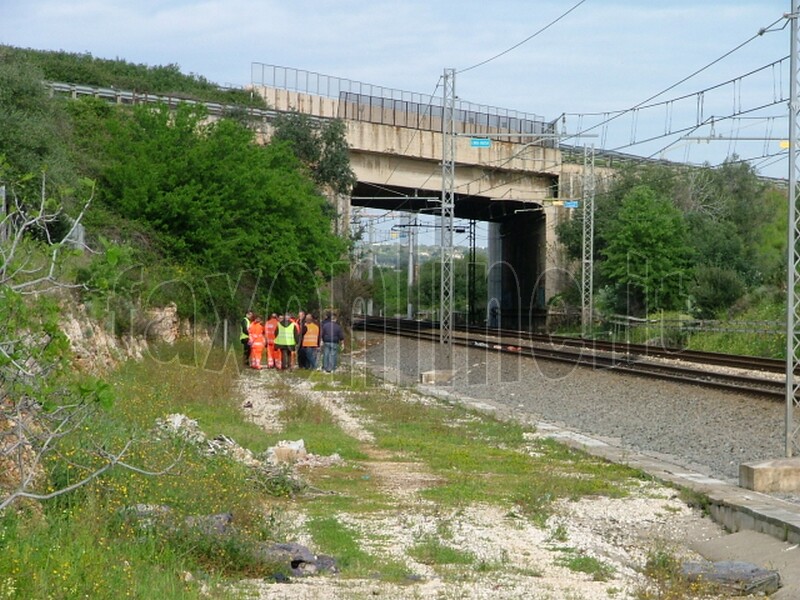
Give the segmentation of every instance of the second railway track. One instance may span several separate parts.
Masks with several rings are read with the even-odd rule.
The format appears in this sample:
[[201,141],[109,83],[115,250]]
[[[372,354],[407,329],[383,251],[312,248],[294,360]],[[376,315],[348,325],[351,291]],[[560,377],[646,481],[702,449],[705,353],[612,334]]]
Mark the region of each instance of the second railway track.
[[[649,346],[582,340],[578,338],[556,337],[504,329],[462,328],[452,332],[452,344],[538,359],[569,363],[595,369],[609,370],[644,377],[697,385],[741,393],[761,395],[777,399],[785,398],[785,377],[777,377],[775,373],[782,373],[784,367],[782,361],[716,353],[655,349]],[[431,341],[439,341],[439,334],[435,323],[419,321],[367,318],[356,323],[355,327],[363,330]]]

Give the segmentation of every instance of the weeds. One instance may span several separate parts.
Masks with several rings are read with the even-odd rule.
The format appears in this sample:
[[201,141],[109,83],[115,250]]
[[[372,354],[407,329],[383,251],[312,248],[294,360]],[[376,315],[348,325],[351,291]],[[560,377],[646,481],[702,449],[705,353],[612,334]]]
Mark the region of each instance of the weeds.
[[575,572],[585,573],[591,575],[594,581],[607,581],[612,578],[615,572],[614,568],[594,557],[581,553],[569,548],[562,549],[563,555],[555,562]]
[[308,489],[308,484],[299,479],[294,473],[290,465],[280,465],[274,468],[264,469],[256,475],[253,478],[262,490],[270,496],[287,498],[294,497],[298,494]]
[[[93,440],[102,440],[109,452],[132,440],[125,460],[148,471],[160,470],[181,458],[167,475],[153,477],[125,470],[112,470],[77,491],[43,503],[32,513],[4,511],[0,518],[0,591],[22,598],[132,597],[199,598],[201,583],[214,586],[224,578],[253,574],[266,575],[277,568],[258,558],[257,545],[271,534],[263,516],[264,492],[248,479],[248,469],[223,456],[209,457],[195,445],[158,435],[153,430],[155,419],[179,411],[199,420],[207,435],[226,434],[242,441],[244,431],[258,431],[255,425],[245,424],[237,413],[241,400],[235,393],[236,369],[228,368],[215,371],[186,366],[183,353],[170,363],[151,359],[127,363],[109,378],[117,402],[86,424],[80,435],[71,440],[47,463],[51,486],[68,484],[94,465],[89,461],[96,452]],[[136,506],[167,506],[178,523],[185,516],[232,512],[237,533],[221,536],[172,527],[148,528],[119,517],[121,508]],[[185,572],[205,573],[201,581],[180,582],[178,575]],[[215,597],[226,597],[226,593],[218,589]]]
[[445,545],[438,537],[431,535],[425,536],[410,549],[409,555],[420,563],[433,566],[440,565],[471,565],[476,562],[476,558],[473,553],[464,551]]
[[[364,445],[341,428],[335,409],[291,391],[292,373],[269,391],[280,398],[282,431],[267,434],[242,419],[237,388],[238,368],[221,354],[212,360],[222,368],[211,370],[194,368],[193,348],[176,349],[168,362],[152,359],[124,365],[111,379],[117,401],[85,439],[104,439],[110,448],[132,438],[143,440],[130,445],[129,460],[151,470],[163,469],[179,455],[181,460],[166,476],[150,477],[125,471],[111,471],[79,492],[42,505],[38,511],[0,514],[0,600],[4,597],[124,597],[198,598],[201,587],[214,587],[215,597],[225,597],[225,580],[284,575],[285,566],[270,563],[262,551],[265,543],[294,537],[294,531],[281,515],[303,511],[302,531],[312,539],[314,550],[334,556],[342,577],[366,577],[399,583],[415,580],[407,566],[382,549],[384,531],[365,533],[349,523],[368,514],[403,509],[373,473],[382,460],[418,462],[431,483],[418,493],[436,505],[436,531],[417,539],[408,554],[419,562],[439,568],[463,581],[467,573],[491,573],[509,560],[493,563],[453,546],[454,520],[461,509],[480,503],[495,504],[516,517],[545,526],[556,501],[592,495],[624,496],[639,474],[627,468],[606,463],[548,441],[537,441],[534,453],[524,427],[485,418],[454,405],[410,402],[384,390],[347,388],[347,375],[324,379],[352,409],[366,416],[376,442]],[[200,445],[172,438],[152,428],[156,418],[179,411],[196,420],[208,437],[223,433],[257,454],[281,439],[303,439],[309,452],[320,455],[339,453],[345,463],[321,469],[268,468],[258,473],[220,454],[209,458]],[[62,485],[79,476],[84,440],[78,439],[49,466],[52,479]],[[592,557],[562,550],[565,567],[603,581],[613,576],[613,569]],[[221,535],[185,526],[185,517],[232,513],[232,528]],[[152,521],[121,518],[127,507],[168,507],[169,517]],[[665,558],[653,557],[652,573],[664,590],[667,586]],[[556,525],[549,540],[564,543],[568,538],[566,527]],[[511,568],[512,572],[540,577],[539,571]],[[658,599],[643,588],[640,600]],[[309,496],[310,488],[334,493]],[[193,581],[182,581],[179,574],[194,573]],[[302,374],[314,382],[316,374]]]
[[473,413],[455,406],[430,405],[405,401],[387,394],[379,395],[367,393],[352,397],[352,401],[360,407],[375,425],[377,443],[380,448],[410,457],[425,464],[444,483],[421,492],[425,497],[443,506],[456,507],[478,502],[487,502],[511,507],[516,506],[521,513],[543,525],[550,514],[550,505],[559,498],[576,498],[589,495],[625,496],[627,483],[636,472],[628,468],[601,461],[546,440],[538,440],[535,457],[521,450],[530,446],[524,435],[526,429],[518,424],[502,422],[488,417],[475,418]]
[[337,563],[344,573],[356,577],[365,577],[378,578],[389,581],[402,581],[408,579],[409,575],[408,569],[400,563],[387,559],[380,559],[363,550],[362,545],[356,533],[333,517],[317,517],[308,522],[307,527],[317,547],[336,558]]
[[648,578],[648,584],[640,586],[635,592],[635,599],[640,600],[683,600],[707,597],[716,591],[712,583],[699,581],[691,582],[681,575],[681,561],[672,553],[662,548],[655,548],[648,556],[644,569],[644,573]]

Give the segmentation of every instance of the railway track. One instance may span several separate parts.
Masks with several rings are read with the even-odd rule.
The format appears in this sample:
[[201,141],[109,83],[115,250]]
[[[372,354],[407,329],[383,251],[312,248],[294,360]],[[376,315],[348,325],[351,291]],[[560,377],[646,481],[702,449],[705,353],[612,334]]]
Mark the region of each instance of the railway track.
[[[550,336],[512,330],[477,328],[457,328],[452,334],[452,344],[538,359],[569,363],[595,369],[611,370],[632,375],[704,386],[741,393],[761,395],[776,399],[785,399],[785,377],[774,377],[775,373],[785,373],[785,363],[779,360],[704,352],[660,349],[644,345],[614,343],[576,338]],[[355,323],[355,327],[363,330],[437,342],[439,338],[438,324],[434,322],[368,318]],[[754,370],[764,375],[753,375]]]

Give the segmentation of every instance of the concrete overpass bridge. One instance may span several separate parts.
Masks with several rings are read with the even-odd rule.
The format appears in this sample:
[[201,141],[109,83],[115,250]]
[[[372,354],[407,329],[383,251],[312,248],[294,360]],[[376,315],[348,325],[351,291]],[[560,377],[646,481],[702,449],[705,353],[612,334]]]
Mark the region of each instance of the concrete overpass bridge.
[[[558,243],[554,228],[572,213],[563,203],[582,195],[583,164],[565,160],[557,139],[555,124],[540,117],[507,109],[458,102],[455,111],[457,138],[455,178],[455,218],[488,222],[489,244],[488,300],[497,325],[525,327],[542,324],[548,299],[576,284],[571,274],[575,272]],[[438,215],[442,186],[442,99],[299,70],[253,63],[252,89],[268,102],[269,110],[247,109],[251,119],[262,124],[259,133],[266,140],[271,134],[273,119],[282,112],[297,111],[319,119],[340,118],[345,123],[352,167],[358,179],[351,196],[331,198],[341,216],[340,226],[347,228],[352,206]],[[171,106],[192,100],[70,84],[51,83],[52,92],[76,97],[90,95],[120,104],[165,103]],[[211,119],[225,115],[229,106],[205,103]],[[611,172],[595,169],[601,180]]]
[[[493,312],[505,326],[541,324],[548,300],[572,284],[571,268],[558,244],[554,228],[571,214],[564,204],[564,199],[576,199],[581,193],[583,164],[564,163],[557,138],[556,124],[535,115],[458,101],[456,108],[455,218],[488,222],[489,234],[489,305],[500,309]],[[359,181],[349,198],[332,198],[343,218],[349,220],[351,205],[398,211],[437,214],[442,190],[442,99],[284,67],[253,63],[252,68],[252,87],[276,112],[295,111],[319,118],[338,118],[344,120],[352,167]]]

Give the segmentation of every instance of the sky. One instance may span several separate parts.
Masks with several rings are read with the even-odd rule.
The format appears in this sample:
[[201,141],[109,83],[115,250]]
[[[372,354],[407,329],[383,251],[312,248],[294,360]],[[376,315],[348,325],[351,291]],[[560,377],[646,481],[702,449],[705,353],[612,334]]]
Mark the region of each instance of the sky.
[[150,65],[177,64],[183,72],[199,74],[219,84],[242,86],[252,83],[252,63],[279,65],[422,94],[442,94],[439,85],[444,68],[456,69],[456,93],[461,100],[536,114],[548,121],[559,119],[565,134],[585,133],[567,142],[636,155],[685,162],[718,164],[733,154],[750,160],[765,176],[786,178],[790,167],[786,155],[780,156],[779,140],[787,136],[788,61],[764,68],[789,54],[789,28],[783,15],[791,11],[791,0],[483,0],[280,0],[0,0],[0,44],[50,50],[62,50]]

